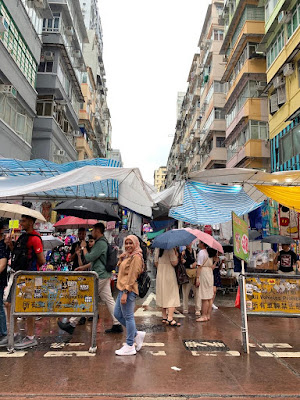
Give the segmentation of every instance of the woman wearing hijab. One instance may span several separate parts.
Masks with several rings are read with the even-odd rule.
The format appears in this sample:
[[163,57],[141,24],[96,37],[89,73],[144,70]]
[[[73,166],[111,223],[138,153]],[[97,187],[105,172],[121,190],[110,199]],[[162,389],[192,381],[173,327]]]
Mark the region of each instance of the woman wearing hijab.
[[[120,349],[115,351],[115,354],[124,356],[129,355],[134,355],[141,349],[145,336],[145,332],[137,331],[134,316],[135,300],[139,293],[137,279],[142,272],[144,267],[143,254],[137,237],[133,235],[128,235],[125,240],[125,252],[120,255],[118,264],[119,270],[118,274],[117,287],[120,291],[117,298],[114,313],[115,316],[118,320],[126,329],[126,344]],[[136,348],[134,345],[134,340],[136,344]]]

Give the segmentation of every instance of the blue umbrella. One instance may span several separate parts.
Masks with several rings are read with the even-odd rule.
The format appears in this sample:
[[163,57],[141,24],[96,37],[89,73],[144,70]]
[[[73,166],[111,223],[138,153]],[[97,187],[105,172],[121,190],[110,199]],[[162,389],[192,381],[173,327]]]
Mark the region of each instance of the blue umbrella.
[[185,246],[197,239],[196,236],[190,233],[185,230],[178,229],[176,230],[171,230],[164,233],[160,235],[155,238],[152,244],[152,247],[157,248],[166,249],[170,249],[174,248],[178,246]]

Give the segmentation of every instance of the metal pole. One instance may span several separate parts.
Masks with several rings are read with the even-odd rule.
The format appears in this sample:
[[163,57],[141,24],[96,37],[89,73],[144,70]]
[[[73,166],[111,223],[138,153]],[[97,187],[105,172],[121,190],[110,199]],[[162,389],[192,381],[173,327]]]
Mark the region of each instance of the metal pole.
[[94,313],[92,325],[92,339],[91,346],[89,349],[89,353],[96,353],[97,349],[96,339],[97,333],[98,313],[98,295],[99,297],[98,288],[98,283],[99,279],[100,278],[96,277],[94,279],[94,295],[93,308]]
[[242,321],[242,338],[243,348],[245,353],[249,354],[249,339],[248,330],[247,311],[246,306],[245,285],[245,273],[244,260],[242,260],[242,273],[239,278],[240,292],[241,313]]
[[9,331],[8,340],[8,351],[9,353],[13,353],[15,351],[14,348],[14,333],[15,315],[14,317],[15,309],[15,304],[16,284],[16,276],[14,276],[13,283],[11,289],[11,300],[10,319]]

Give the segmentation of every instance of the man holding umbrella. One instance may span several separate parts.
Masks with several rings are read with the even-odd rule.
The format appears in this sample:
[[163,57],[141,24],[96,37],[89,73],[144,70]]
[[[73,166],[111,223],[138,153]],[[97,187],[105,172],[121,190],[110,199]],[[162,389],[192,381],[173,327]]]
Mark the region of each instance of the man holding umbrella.
[[[123,328],[114,316],[115,301],[112,296],[110,284],[111,273],[106,271],[105,264],[106,266],[108,245],[104,233],[105,228],[103,223],[97,223],[93,226],[92,235],[95,240],[95,243],[89,253],[87,250],[87,245],[85,239],[81,243],[81,249],[85,258],[86,262],[91,264],[91,269],[97,273],[99,277],[98,295],[105,302],[111,315],[113,322],[113,327],[104,331],[107,333],[119,333],[123,332]],[[66,323],[58,320],[58,326],[70,334],[73,334],[74,330],[80,319],[80,317],[73,317]],[[89,264],[80,268],[80,270],[87,269]]]

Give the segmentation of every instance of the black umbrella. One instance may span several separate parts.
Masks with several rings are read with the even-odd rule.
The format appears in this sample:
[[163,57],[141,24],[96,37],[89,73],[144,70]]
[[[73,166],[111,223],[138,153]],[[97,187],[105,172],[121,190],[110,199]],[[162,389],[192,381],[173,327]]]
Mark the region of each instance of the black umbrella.
[[85,219],[96,219],[106,221],[118,221],[121,219],[118,215],[113,209],[109,203],[100,202],[95,200],[89,199],[74,199],[62,203],[54,208],[54,210],[63,215],[77,217]]
[[291,244],[295,242],[292,238],[280,235],[273,235],[271,236],[266,237],[260,242],[264,243],[279,244]]

